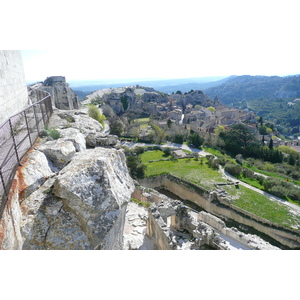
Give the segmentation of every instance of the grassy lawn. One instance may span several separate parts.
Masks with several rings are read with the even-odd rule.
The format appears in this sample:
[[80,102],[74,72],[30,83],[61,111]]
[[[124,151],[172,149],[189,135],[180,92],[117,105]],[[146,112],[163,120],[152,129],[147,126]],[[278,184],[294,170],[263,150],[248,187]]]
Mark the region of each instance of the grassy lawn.
[[265,196],[247,188],[243,186],[240,186],[239,189],[235,189],[235,199],[233,202],[233,204],[249,212],[278,224],[280,224],[289,227],[295,226],[300,228],[300,217],[293,214],[289,211],[288,207],[282,204],[270,200]]
[[226,181],[219,172],[208,167],[206,163],[207,159],[204,159],[202,164],[194,159],[180,159],[176,161],[164,161],[149,163],[149,160],[155,160],[167,158],[161,150],[157,150],[155,151],[149,151],[145,152],[140,156],[143,163],[147,165],[146,176],[149,177],[166,173],[171,173],[171,174],[198,185],[203,187],[207,189],[212,189],[215,182],[226,182]]
[[[226,182],[221,173],[208,167],[206,158],[204,158],[203,163],[194,159],[180,159],[176,161],[164,161],[149,163],[150,160],[155,160],[167,158],[162,151],[158,150],[153,151],[147,151],[140,155],[142,162],[147,165],[146,176],[149,177],[165,173],[169,173],[188,181],[203,187],[208,190],[215,188],[215,182]],[[226,186],[222,186],[234,200],[233,199],[233,204],[249,212],[278,224],[279,224],[289,227],[300,227],[300,217],[292,214],[286,206],[277,202],[272,201],[267,197],[243,186],[239,186],[239,190],[230,184]]]
[[156,150],[152,151],[145,151],[140,157],[142,161],[143,164],[144,162],[147,166],[150,165],[151,163],[149,164],[149,161],[153,160],[157,160],[162,159],[171,158],[171,156],[165,156],[164,152],[163,152],[159,150]]
[[149,123],[149,118],[138,118],[140,119],[135,119],[134,122],[139,124],[141,129],[144,129],[148,127]]

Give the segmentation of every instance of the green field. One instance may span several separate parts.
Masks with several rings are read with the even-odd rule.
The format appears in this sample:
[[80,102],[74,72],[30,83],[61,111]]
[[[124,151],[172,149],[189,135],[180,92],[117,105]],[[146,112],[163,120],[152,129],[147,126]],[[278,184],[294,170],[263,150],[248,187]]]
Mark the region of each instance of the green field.
[[[202,164],[199,158],[198,161],[194,159],[180,159],[176,161],[162,161],[149,163],[150,160],[155,160],[167,158],[162,151],[158,150],[154,151],[147,151],[140,155],[141,160],[147,166],[146,177],[149,177],[166,173],[169,173],[185,180],[203,187],[208,190],[211,190],[215,188],[215,183],[227,182],[227,181],[218,170],[211,169],[206,163],[208,161],[204,157]],[[285,205],[272,201],[266,196],[256,192],[243,186],[239,186],[238,190],[234,185],[228,185],[226,186],[222,186],[231,197],[232,197],[234,205],[249,212],[278,224],[279,224],[289,227],[300,227],[300,217],[289,212],[289,209]]]
[[140,156],[143,163],[147,165],[146,176],[149,177],[165,173],[169,173],[185,180],[193,183],[203,187],[207,189],[213,188],[215,182],[226,182],[226,179],[223,178],[221,173],[208,167],[206,163],[207,161],[204,157],[202,165],[200,159],[197,161],[194,159],[180,159],[176,161],[164,161],[149,163],[150,160],[155,160],[169,158],[165,156],[163,152],[159,150],[154,151],[146,151]]
[[151,119],[147,118],[138,118],[140,119],[136,119],[135,118],[134,123],[138,123],[140,125],[140,129],[144,129],[148,127],[149,125],[149,120]]

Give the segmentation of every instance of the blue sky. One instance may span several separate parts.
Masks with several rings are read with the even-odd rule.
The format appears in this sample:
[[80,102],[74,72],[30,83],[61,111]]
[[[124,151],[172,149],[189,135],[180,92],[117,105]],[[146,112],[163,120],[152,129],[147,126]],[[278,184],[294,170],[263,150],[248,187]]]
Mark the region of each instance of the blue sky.
[[23,24],[33,25],[27,33],[18,35],[17,49],[54,49],[52,50],[30,50],[22,51],[26,80],[31,81],[44,80],[47,76],[61,75],[66,76],[67,81],[97,79],[101,80],[141,78],[173,78],[240,75],[291,75],[300,73],[299,54],[299,32],[298,3],[294,0],[277,1],[261,0],[244,1],[228,0],[204,1],[200,0],[172,1],[166,0],[138,1],[134,0],[122,1],[113,0],[96,2],[87,0],[85,7],[73,3],[69,14],[60,12],[65,8],[64,3],[58,2],[59,10],[55,8],[55,4],[49,8],[50,15],[55,16],[55,22],[50,22],[48,27],[44,17],[38,15],[34,20],[29,19]]

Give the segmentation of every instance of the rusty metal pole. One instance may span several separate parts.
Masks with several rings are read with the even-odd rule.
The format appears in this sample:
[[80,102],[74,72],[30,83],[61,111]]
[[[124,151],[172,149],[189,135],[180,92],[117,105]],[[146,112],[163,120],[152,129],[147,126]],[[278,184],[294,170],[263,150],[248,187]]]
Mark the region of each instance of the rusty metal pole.
[[19,164],[20,166],[21,164],[18,153],[17,148],[17,147],[14,134],[13,131],[12,125],[11,123],[11,119],[9,119],[9,123],[11,131],[11,134],[12,138],[15,151],[17,160]]
[[33,144],[31,139],[30,132],[30,131],[27,118],[26,111],[24,111],[24,113],[26,124],[27,129],[28,133],[28,135],[31,147],[32,147]]
[[2,172],[1,167],[0,169],[0,176],[3,188],[4,194],[5,192],[6,197],[8,197],[8,193],[7,192],[5,183]]

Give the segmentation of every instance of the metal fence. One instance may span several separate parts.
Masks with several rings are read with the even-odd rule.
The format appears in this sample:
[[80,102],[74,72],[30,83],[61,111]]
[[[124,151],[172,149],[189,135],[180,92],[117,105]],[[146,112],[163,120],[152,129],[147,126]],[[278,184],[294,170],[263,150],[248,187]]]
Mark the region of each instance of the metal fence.
[[46,92],[37,90],[32,90],[30,93],[30,98],[33,104],[24,110],[10,118],[0,126],[0,220],[1,218],[8,199],[10,189],[17,167],[21,164],[21,160],[27,152],[34,144],[40,132],[48,123],[49,119],[53,112],[50,94]]

